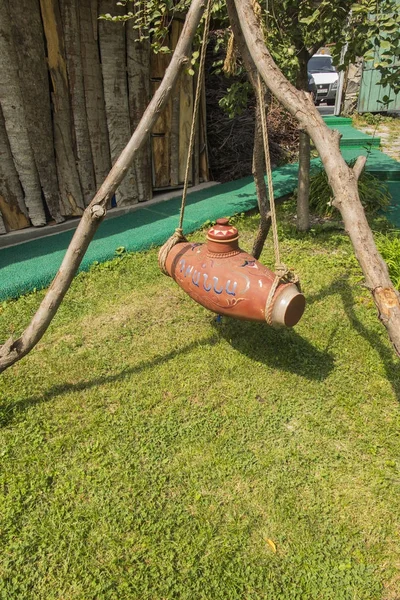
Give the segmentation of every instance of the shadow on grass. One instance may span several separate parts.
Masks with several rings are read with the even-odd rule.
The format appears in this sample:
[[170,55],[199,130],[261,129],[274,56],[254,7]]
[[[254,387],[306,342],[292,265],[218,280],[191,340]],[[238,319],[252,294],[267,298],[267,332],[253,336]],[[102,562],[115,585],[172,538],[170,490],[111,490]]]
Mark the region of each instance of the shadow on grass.
[[348,282],[348,277],[343,278],[335,281],[328,287],[313,296],[307,297],[307,304],[309,305],[331,295],[339,295],[343,304],[344,309],[348,319],[351,324],[360,335],[369,343],[372,348],[376,349],[380,356],[385,369],[387,378],[391,385],[398,401],[400,401],[400,363],[393,350],[385,344],[382,341],[377,333],[367,328],[358,318],[354,309],[355,301],[352,287]]
[[219,336],[224,337],[237,350],[249,356],[252,360],[261,361],[270,367],[299,374],[309,379],[322,380],[328,376],[334,365],[332,356],[327,352],[322,352],[316,349],[293,330],[276,331],[263,324],[229,320],[220,325],[215,324],[217,335],[210,336],[200,341],[193,342],[182,348],[173,350],[166,354],[142,361],[136,365],[125,369],[115,374],[98,376],[92,379],[75,383],[67,383],[50,387],[42,395],[23,399],[11,404],[0,406],[0,427],[6,427],[20,414],[34,406],[54,399],[67,393],[83,391],[102,385],[121,381],[127,377],[144,370],[156,367],[177,357],[186,355],[200,346],[209,346],[217,343]]
[[200,346],[207,346],[214,345],[217,341],[216,336],[210,336],[199,341],[193,342],[182,348],[173,350],[166,354],[142,361],[136,365],[111,375],[105,375],[76,383],[67,383],[53,386],[46,390],[42,395],[23,399],[8,405],[0,406],[0,428],[8,426],[19,414],[32,407],[39,404],[50,401],[58,397],[71,392],[75,392],[84,391],[100,385],[121,381],[133,374],[138,373],[146,369],[154,368],[179,356],[187,354]]
[[272,329],[265,324],[243,321],[236,321],[232,319],[225,319],[221,324],[215,323],[218,334],[224,338],[232,347],[250,358],[273,368],[286,372],[297,374],[310,380],[324,380],[334,368],[334,358],[327,350],[323,351],[318,350],[309,342],[303,338],[292,329]]
[[[330,339],[327,340],[326,347],[323,351],[317,349],[292,329],[275,330],[264,324],[226,319],[221,324],[215,323],[215,329],[218,337],[222,337],[236,350],[254,360],[281,371],[294,373],[311,380],[324,381],[334,368],[334,357],[329,351]],[[105,375],[73,384],[64,384],[53,386],[39,396],[23,399],[12,404],[0,407],[0,427],[8,426],[20,413],[38,404],[52,400],[67,393],[87,390],[96,386],[120,381],[131,375],[167,362],[179,356],[186,355],[199,346],[213,346],[218,340],[217,336],[210,336],[200,341],[193,342],[182,348],[173,350],[166,354],[142,361],[136,365],[111,375]],[[370,330],[358,319],[354,309],[355,302],[352,288],[346,279],[339,279],[314,296],[307,296],[307,304],[309,305],[331,295],[339,295],[350,323],[369,344],[378,351],[390,382],[398,400],[400,400],[400,364],[391,348],[384,344],[376,333]]]

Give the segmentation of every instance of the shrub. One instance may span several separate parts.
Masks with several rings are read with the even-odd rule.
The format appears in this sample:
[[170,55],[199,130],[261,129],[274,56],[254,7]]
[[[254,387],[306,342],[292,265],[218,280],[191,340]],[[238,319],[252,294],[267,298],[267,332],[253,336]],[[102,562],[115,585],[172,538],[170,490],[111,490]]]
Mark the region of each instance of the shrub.
[[375,234],[375,238],[378,249],[388,266],[390,276],[394,286],[398,289],[400,289],[400,232],[393,231],[386,234],[378,233]]
[[[365,211],[370,214],[374,214],[387,208],[390,204],[391,196],[387,186],[373,175],[363,170],[358,181],[358,186],[360,199]],[[332,191],[327,178],[326,172],[323,170],[311,175],[310,182],[310,210],[322,216],[330,216],[335,213],[336,209],[331,205],[332,197]],[[355,160],[346,163],[351,167],[354,166]]]

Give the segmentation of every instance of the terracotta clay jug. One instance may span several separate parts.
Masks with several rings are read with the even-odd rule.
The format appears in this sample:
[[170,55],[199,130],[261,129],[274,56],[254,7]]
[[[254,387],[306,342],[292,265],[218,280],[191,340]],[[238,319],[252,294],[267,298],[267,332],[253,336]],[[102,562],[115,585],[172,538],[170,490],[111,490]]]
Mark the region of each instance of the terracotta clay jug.
[[240,249],[238,230],[230,224],[228,219],[218,219],[215,225],[208,231],[206,244],[184,242],[176,244],[169,253],[166,262],[166,271],[191,298],[206,308],[218,314],[251,321],[267,321],[270,325],[292,327],[298,323],[305,309],[305,298],[294,283],[280,283],[272,298],[268,298],[275,279],[275,274],[247,253]]

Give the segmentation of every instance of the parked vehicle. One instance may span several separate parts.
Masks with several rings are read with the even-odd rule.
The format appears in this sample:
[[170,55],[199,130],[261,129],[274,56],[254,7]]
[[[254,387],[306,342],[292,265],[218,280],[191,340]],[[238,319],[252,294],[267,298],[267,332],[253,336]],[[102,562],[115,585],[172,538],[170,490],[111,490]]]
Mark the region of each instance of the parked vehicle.
[[315,104],[317,105],[323,102],[333,105],[335,102],[339,76],[333,64],[331,56],[324,54],[316,54],[308,61],[308,71],[312,76],[316,85],[316,93]]

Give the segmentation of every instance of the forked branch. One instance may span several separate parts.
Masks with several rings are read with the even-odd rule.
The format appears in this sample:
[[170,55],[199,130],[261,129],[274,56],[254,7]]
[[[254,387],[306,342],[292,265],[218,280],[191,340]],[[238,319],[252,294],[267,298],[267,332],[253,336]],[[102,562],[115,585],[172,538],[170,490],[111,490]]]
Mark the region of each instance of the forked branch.
[[333,205],[340,211],[356,255],[377,308],[379,317],[387,330],[396,352],[400,357],[400,308],[399,295],[391,282],[386,264],[377,249],[359,197],[357,181],[366,160],[360,157],[353,169],[347,165],[341,154],[339,146],[340,137],[337,132],[330,130],[315,107],[309,95],[297,90],[284,76],[273,60],[265,44],[263,32],[254,11],[254,0],[227,0],[231,18],[235,19],[240,26],[245,42],[255,64],[269,89],[283,105],[298,121],[302,129],[306,130],[313,141],[322,161],[334,194]]

